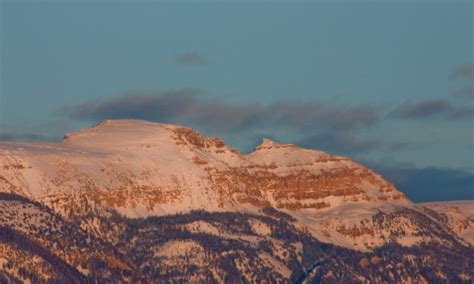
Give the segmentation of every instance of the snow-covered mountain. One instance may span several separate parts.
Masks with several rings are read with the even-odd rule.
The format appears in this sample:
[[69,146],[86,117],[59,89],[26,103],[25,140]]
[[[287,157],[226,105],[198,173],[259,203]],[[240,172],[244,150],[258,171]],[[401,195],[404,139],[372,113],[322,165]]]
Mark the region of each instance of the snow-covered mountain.
[[[260,219],[272,212],[279,216],[287,216],[288,226],[294,226],[294,234],[302,234],[316,241],[346,248],[368,254],[387,245],[396,245],[407,249],[435,244],[445,247],[465,247],[471,254],[474,241],[473,201],[454,205],[436,204],[413,204],[391,184],[369,169],[346,158],[265,139],[250,154],[242,154],[230,148],[219,138],[207,138],[187,127],[134,120],[107,120],[91,128],[67,134],[60,143],[22,143],[0,142],[0,192],[21,196],[46,208],[66,222],[73,222],[83,234],[108,240],[108,245],[117,245],[124,241],[118,231],[128,227],[121,220],[115,228],[109,227],[112,219],[144,220],[174,216],[188,216],[197,210],[211,215],[189,222],[182,222],[180,229],[195,234],[211,235],[226,239],[251,238],[247,241],[256,244],[268,238],[273,249],[290,256],[304,253],[297,242],[291,244],[293,249],[277,249],[279,240],[272,235],[276,226],[268,219]],[[170,257],[167,252],[190,255],[198,251],[205,253],[209,250],[194,240],[166,242],[156,257]],[[252,224],[249,232],[233,231],[219,223],[205,221],[217,214],[244,214],[246,222]],[[262,271],[282,270],[287,271],[280,279],[288,279],[292,274],[285,258],[266,254],[269,265],[261,267]],[[0,221],[0,226],[12,228],[25,221],[9,219]],[[216,280],[225,272],[216,268],[211,277]],[[472,275],[458,275],[459,279],[472,279]],[[248,269],[257,266],[247,263],[239,265]],[[30,220],[24,226],[41,226]],[[145,232],[150,224],[140,223]],[[12,205],[7,206],[0,207],[6,213]],[[251,273],[247,280],[259,278]],[[472,269],[472,261],[467,266]]]

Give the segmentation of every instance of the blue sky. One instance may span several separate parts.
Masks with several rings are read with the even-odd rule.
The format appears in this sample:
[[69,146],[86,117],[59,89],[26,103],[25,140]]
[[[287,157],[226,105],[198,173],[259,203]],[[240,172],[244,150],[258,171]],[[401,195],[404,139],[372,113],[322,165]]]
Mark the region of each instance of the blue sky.
[[423,187],[437,187],[441,182],[430,181],[429,175],[441,170],[457,191],[440,188],[440,199],[474,198],[474,135],[473,131],[474,107],[474,1],[268,1],[264,2],[222,1],[164,2],[152,1],[0,1],[1,25],[0,137],[4,140],[58,140],[64,132],[76,130],[106,118],[138,118],[189,125],[209,135],[223,136],[227,144],[247,152],[263,137],[346,155],[384,171],[394,181],[404,172],[406,191],[420,186],[420,182],[406,181],[417,171],[426,171]]

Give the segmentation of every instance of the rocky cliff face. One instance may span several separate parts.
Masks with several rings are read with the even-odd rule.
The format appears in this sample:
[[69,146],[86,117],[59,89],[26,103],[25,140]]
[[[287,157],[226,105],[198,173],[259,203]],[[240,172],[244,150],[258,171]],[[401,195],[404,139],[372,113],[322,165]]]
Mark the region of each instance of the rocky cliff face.
[[[160,215],[158,207],[169,207],[167,213],[187,210],[177,205],[185,203],[191,205],[191,210],[199,207],[203,209],[224,210],[245,204],[259,207],[268,206],[295,211],[302,209],[312,209],[316,212],[321,209],[333,208],[342,203],[369,203],[381,201],[408,205],[408,200],[390,184],[371,171],[343,157],[333,156],[322,152],[302,149],[292,145],[282,145],[266,139],[250,154],[245,155],[227,147],[220,138],[208,139],[191,129],[170,125],[155,124],[139,121],[105,121],[93,128],[66,135],[63,141],[57,144],[3,144],[0,150],[2,154],[1,165],[3,169],[1,189],[37,198],[55,198],[65,193],[84,194],[97,205],[118,209],[129,216],[147,216]],[[145,203],[147,208],[138,208]]]
[[[474,223],[464,212],[433,205],[415,205],[393,186],[371,170],[344,157],[335,156],[319,151],[303,149],[294,145],[280,144],[266,139],[249,154],[242,154],[226,146],[222,139],[205,137],[189,128],[134,120],[103,121],[95,127],[64,135],[62,142],[48,144],[0,143],[0,191],[26,198],[46,208],[66,222],[70,222],[86,235],[107,240],[106,246],[119,247],[128,242],[118,231],[127,232],[137,247],[144,246],[144,240],[135,239],[141,225],[148,228],[149,222],[136,221],[138,225],[131,225],[127,218],[165,218],[193,212],[210,212],[202,218],[173,229],[192,234],[204,235],[235,242],[240,234],[249,235],[246,245],[238,271],[249,271],[248,282],[270,271],[290,271],[280,275],[282,279],[290,279],[294,270],[304,266],[297,256],[305,251],[296,241],[286,253],[287,257],[258,254],[258,259],[266,257],[269,264],[261,267],[261,272],[252,272],[258,245],[273,234],[271,219],[258,219],[272,210],[283,216],[296,235],[368,254],[387,245],[395,245],[405,249],[434,245],[469,248],[474,242]],[[160,251],[182,251],[184,255],[208,254],[212,248],[195,239],[180,238],[157,244],[156,256],[143,256],[141,270],[149,264],[156,268],[155,258],[176,258]],[[240,224],[225,225],[208,221],[212,214],[246,214],[245,221],[256,225],[244,233],[231,228]],[[17,234],[26,234],[17,225],[30,226],[26,219],[0,223]],[[200,280],[219,279],[228,272],[217,267],[215,272],[199,274]],[[66,264],[81,262],[72,256],[60,255]],[[112,216],[122,216],[116,227],[108,227]],[[121,281],[131,280],[129,272],[120,271]],[[274,250],[283,243],[276,241],[269,246]],[[11,212],[11,202],[0,211]],[[174,259],[168,268],[158,268],[173,271]],[[37,240],[48,249],[55,247]],[[216,265],[223,260],[213,255]],[[288,266],[289,261],[300,264],[293,267]],[[188,260],[180,263],[185,266],[194,261]],[[41,219],[40,223],[48,227],[48,222]],[[123,263],[132,260],[121,258]]]

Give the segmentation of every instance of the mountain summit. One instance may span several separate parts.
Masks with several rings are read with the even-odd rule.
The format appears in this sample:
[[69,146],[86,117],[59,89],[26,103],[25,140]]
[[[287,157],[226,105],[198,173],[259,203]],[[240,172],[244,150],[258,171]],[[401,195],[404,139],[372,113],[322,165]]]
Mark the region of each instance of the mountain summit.
[[[365,253],[393,243],[405,248],[436,243],[451,246],[471,246],[474,242],[474,222],[461,212],[445,210],[443,206],[415,205],[393,186],[371,170],[347,158],[265,139],[250,154],[242,154],[229,147],[220,138],[207,138],[192,129],[175,125],[154,123],[140,120],[106,120],[91,128],[66,134],[60,143],[0,143],[0,191],[22,197],[47,207],[64,220],[73,220],[84,232],[104,238],[112,233],[105,230],[112,216],[123,218],[165,218],[179,214],[192,214],[197,210],[211,214],[238,214],[286,216],[296,231],[322,242]],[[219,235],[222,230],[215,222],[200,220],[181,228],[196,233]],[[256,236],[272,235],[272,226],[257,218],[250,222]],[[177,242],[168,244],[162,250],[183,250],[188,254],[196,247],[195,243]],[[279,260],[278,269],[289,269]],[[113,239],[117,242],[121,238],[117,234]]]

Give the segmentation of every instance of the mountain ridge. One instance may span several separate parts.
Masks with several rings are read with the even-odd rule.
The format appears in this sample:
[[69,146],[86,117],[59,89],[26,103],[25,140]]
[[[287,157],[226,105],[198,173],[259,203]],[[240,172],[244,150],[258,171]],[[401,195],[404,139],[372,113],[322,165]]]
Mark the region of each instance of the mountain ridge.
[[[244,253],[240,256],[252,263],[263,257],[271,263],[259,269],[289,269],[284,257],[278,257],[267,251],[255,259],[251,250],[264,248],[256,245],[267,238],[282,238],[272,228],[280,226],[258,216],[277,216],[291,227],[295,238],[306,237],[341,248],[362,253],[371,253],[395,245],[400,250],[437,246],[472,250],[474,242],[474,221],[466,204],[461,210],[459,204],[414,204],[392,185],[373,171],[345,157],[332,155],[321,151],[304,149],[292,144],[281,144],[265,138],[251,153],[241,153],[229,147],[219,138],[207,138],[188,127],[137,120],[106,120],[93,127],[66,134],[62,141],[57,143],[0,143],[0,192],[22,196],[46,207],[65,220],[74,224],[87,235],[105,239],[112,245],[124,242],[122,234],[131,234],[132,240],[137,237],[137,226],[153,231],[158,229],[142,220],[157,218],[173,220],[183,215],[182,225],[171,229],[181,237],[159,245],[156,257],[166,259],[174,264],[165,269],[175,269],[182,256],[171,256],[158,251],[172,251],[176,248],[184,254],[207,253],[212,250],[203,239],[215,238],[219,242],[233,242],[244,237],[244,243],[236,244]],[[216,221],[213,216],[242,217],[242,222],[251,224],[242,231],[234,221],[227,225]],[[0,226],[20,228],[36,225],[17,219],[0,221]],[[298,263],[299,243],[292,243],[293,250],[287,251]],[[4,201],[3,205],[18,209],[18,203]],[[199,212],[200,219],[188,222],[194,212]],[[274,240],[271,246],[278,251],[280,241]],[[125,252],[130,249],[125,243],[119,244]],[[151,265],[159,265],[153,260],[144,256]],[[288,272],[280,277],[287,278],[292,274]],[[188,242],[186,236],[196,238]],[[200,270],[205,278],[210,276]],[[142,246],[140,241],[134,245]]]

